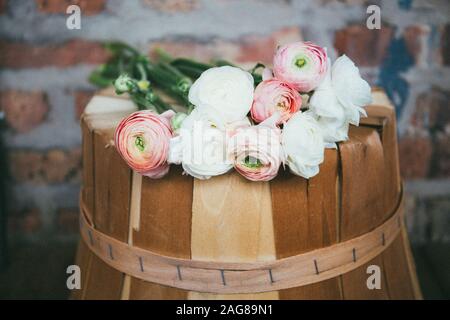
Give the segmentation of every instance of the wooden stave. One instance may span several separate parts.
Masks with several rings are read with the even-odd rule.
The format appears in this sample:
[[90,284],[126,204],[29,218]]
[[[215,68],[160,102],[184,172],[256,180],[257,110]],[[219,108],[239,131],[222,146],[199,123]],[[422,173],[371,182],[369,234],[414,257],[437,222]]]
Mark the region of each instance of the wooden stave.
[[[287,189],[286,180],[293,179],[295,187],[301,186],[301,193],[309,195],[314,194],[314,184],[329,185],[327,174],[334,180],[333,186],[337,186],[334,193],[323,202],[336,204],[335,218],[336,224],[331,223],[321,236],[314,238],[306,237],[303,244],[293,250],[286,247],[283,250],[283,239],[298,239],[298,230],[291,228],[289,232],[292,235],[286,235],[285,228],[277,226],[281,222],[273,218],[275,238],[276,256],[278,258],[296,254],[325,246],[342,240],[342,226],[339,217],[341,213],[342,199],[342,158],[341,151],[343,147],[341,143],[339,150],[328,150],[325,162],[321,167],[321,172],[318,176],[308,180],[286,173],[282,173],[270,183],[273,215],[280,211],[277,205],[283,203],[283,199],[276,193],[283,194],[283,190]],[[391,279],[397,270],[391,268],[397,264],[392,262],[393,254],[407,264],[408,272],[403,273],[408,276],[402,279],[413,284],[415,275],[408,254],[404,239],[397,239],[398,244],[389,252],[382,254],[373,261],[381,266],[383,270],[383,290],[373,295],[374,291],[354,286],[355,279],[360,282],[367,277],[364,267],[350,274],[316,284],[291,289],[279,290],[277,298],[284,299],[315,299],[376,298],[420,298],[420,292],[417,288],[414,293],[412,285],[397,292],[388,287],[385,278]],[[369,113],[375,114],[360,128],[352,128],[352,132],[365,132],[365,136],[372,136],[375,141],[374,147],[384,155],[384,150],[395,151],[397,145],[395,133],[395,118],[386,106],[382,106],[384,110],[379,107],[369,108]],[[124,288],[127,284],[121,286],[119,297],[129,299],[181,299],[192,298],[192,294],[184,290],[171,288],[149,283],[136,279],[131,279],[127,294],[123,296]],[[191,258],[190,253],[186,248],[179,249],[173,239],[165,242],[162,247],[172,247],[172,250],[164,252],[162,248],[154,245],[154,241],[146,235],[145,229],[139,231],[148,239],[136,245],[178,257]],[[383,216],[385,207],[389,206],[386,194],[379,195],[383,200],[383,210],[378,209],[377,218],[366,227],[366,232],[380,224],[387,218]],[[312,219],[314,223],[333,220],[333,215],[328,212],[312,212],[299,210]],[[183,235],[190,234],[190,216],[192,205],[184,203],[184,222]],[[90,257],[88,265],[89,282],[99,282],[93,271],[92,262],[95,258]],[[165,177],[163,184],[171,183],[171,179],[176,177],[172,174],[180,175],[182,171],[178,168],[172,168],[169,177]],[[248,298],[252,299],[265,298],[252,295],[228,295],[231,298],[244,299]],[[390,174],[394,174],[397,178],[395,184],[400,181],[397,162],[390,169]],[[314,208],[315,201],[307,198],[296,205],[301,207],[307,206],[309,200],[310,207]],[[348,238],[364,233],[365,228],[359,228],[357,233],[352,234],[344,231],[344,236]],[[198,298],[227,298],[227,295],[197,295]],[[76,298],[90,298],[88,285],[83,294],[72,296]],[[379,166],[384,168],[388,161],[384,159]],[[365,151],[367,148],[367,143],[359,141]],[[150,183],[150,179],[144,177],[144,185]],[[184,243],[191,245],[189,237],[184,239]],[[343,146],[354,143],[353,138]],[[335,176],[328,172],[337,171]],[[86,126],[83,117],[82,127]],[[394,155],[393,159],[397,158],[398,162],[398,155]],[[384,190],[388,187],[384,186],[380,189]],[[94,295],[93,298],[102,298],[102,296],[98,297]],[[381,179],[381,185],[386,180]],[[83,251],[81,244],[79,251]],[[88,252],[85,256],[92,256]],[[97,134],[93,129],[92,134]],[[316,208],[311,210],[321,211]],[[130,225],[126,230],[131,230]],[[389,266],[386,271],[384,266]],[[382,135],[388,130],[388,134]],[[116,158],[115,161],[123,161]],[[87,263],[80,258],[81,262]],[[185,191],[190,191],[189,187]],[[390,141],[387,145],[386,141]]]

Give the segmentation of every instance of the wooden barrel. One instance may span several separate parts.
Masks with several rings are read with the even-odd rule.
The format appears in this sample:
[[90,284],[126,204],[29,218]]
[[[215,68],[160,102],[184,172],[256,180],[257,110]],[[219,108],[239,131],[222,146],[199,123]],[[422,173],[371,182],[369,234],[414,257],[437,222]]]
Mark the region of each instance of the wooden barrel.
[[[172,165],[169,175],[159,180],[152,180],[132,172],[111,145],[114,128],[128,111],[86,115],[82,119],[84,175],[81,201],[88,224],[92,223],[89,236],[80,241],[76,260],[82,271],[81,289],[73,292],[72,299],[420,299],[421,295],[404,225],[399,223],[399,232],[387,243],[382,233],[382,251],[357,267],[350,267],[336,276],[332,274],[322,281],[308,281],[302,286],[290,285],[276,286],[278,278],[288,277],[293,284],[298,283],[292,274],[275,274],[269,268],[268,279],[276,290],[265,289],[258,292],[258,282],[252,292],[209,290],[208,283],[200,283],[201,290],[186,289],[195,287],[183,286],[184,270],[174,269],[173,282],[147,281],[135,273],[128,274],[113,261],[120,259],[109,243],[103,251],[96,251],[92,231],[127,244],[131,247],[144,249],[155,256],[178,258],[186,264],[189,260],[212,263],[240,263],[244,267],[257,263],[276,266],[279,261],[287,263],[297,256],[315,251],[319,256],[313,260],[317,276],[322,272],[321,251],[314,250],[348,243],[375,230],[403,208],[399,204],[401,193],[394,110],[383,91],[374,90],[374,105],[367,107],[369,117],[362,120],[361,127],[351,127],[348,141],[340,143],[337,150],[327,149],[318,175],[308,180],[281,170],[279,176],[270,182],[249,182],[234,171],[208,180],[198,180],[183,174],[180,167]],[[371,265],[379,266],[381,271],[381,289],[369,289],[367,267]],[[221,270],[222,284],[226,289],[229,273],[225,273]],[[362,254],[353,248],[353,257],[355,264]],[[147,267],[139,256],[140,269],[143,273]],[[98,103],[107,103],[112,100],[102,100]]]

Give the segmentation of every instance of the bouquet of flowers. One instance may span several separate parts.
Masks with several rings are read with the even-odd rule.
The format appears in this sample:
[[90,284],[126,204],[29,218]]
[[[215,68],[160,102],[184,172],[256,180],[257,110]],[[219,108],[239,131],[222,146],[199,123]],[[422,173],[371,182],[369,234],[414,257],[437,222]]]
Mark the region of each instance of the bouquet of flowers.
[[[140,109],[121,121],[115,132],[115,146],[122,157],[133,170],[151,178],[161,178],[168,172],[171,164],[181,165],[186,173],[198,179],[204,179],[223,174],[234,168],[247,179],[254,181],[268,181],[276,177],[281,166],[288,166],[291,172],[308,179],[318,174],[320,164],[324,161],[324,148],[336,148],[336,143],[348,139],[349,124],[358,126],[361,115],[366,115],[363,107],[371,103],[371,91],[367,82],[361,78],[358,67],[344,54],[332,64],[325,49],[311,42],[298,42],[279,47],[274,55],[273,70],[258,63],[253,69],[246,71],[226,61],[217,61],[207,64],[181,58],[175,59],[160,51],[157,61],[152,61],[128,46],[116,43],[109,45],[114,53],[112,60],[91,74],[91,82],[104,86],[113,82],[118,94],[127,93]],[[154,89],[162,90],[184,107],[183,112],[176,112]]]

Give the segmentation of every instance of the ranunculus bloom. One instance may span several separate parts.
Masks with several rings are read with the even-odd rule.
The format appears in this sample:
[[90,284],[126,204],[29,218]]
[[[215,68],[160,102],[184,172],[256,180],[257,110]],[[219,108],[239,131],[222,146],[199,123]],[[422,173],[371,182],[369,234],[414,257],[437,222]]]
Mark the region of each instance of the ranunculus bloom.
[[239,68],[228,66],[211,68],[203,72],[199,78],[194,83],[191,87],[189,93],[189,101],[197,107],[208,108],[215,112],[227,123],[242,120],[250,110],[253,100],[254,82],[251,74]]
[[280,115],[277,113],[266,121],[256,126],[246,127],[237,129],[235,134],[229,138],[228,153],[234,164],[235,169],[246,178],[253,181],[268,181],[276,177],[280,166],[282,162],[282,157],[280,139],[281,130],[274,125],[278,122]]
[[325,141],[329,144],[333,144],[336,142],[347,140],[349,124],[359,125],[360,115],[366,116],[366,111],[362,108],[372,101],[370,85],[361,77],[358,69],[354,64],[347,56],[343,55],[337,59],[327,74],[325,79],[315,91],[310,100],[310,109],[317,116],[319,125],[323,131]]
[[288,83],[301,92],[308,92],[313,90],[318,86],[325,76],[327,71],[327,54],[325,49],[310,42],[295,42],[297,43],[288,44],[279,48],[276,53],[274,59],[274,67],[273,71],[276,78]]
[[307,111],[302,113],[297,113],[284,125],[282,135],[282,145],[287,164],[293,173],[308,179],[319,173],[319,165],[323,162],[324,156],[324,143],[322,133],[320,128],[311,112]]
[[182,164],[184,171],[190,175],[199,179],[208,179],[213,176],[224,174],[233,167],[232,163],[227,159],[226,152],[226,129],[227,125],[223,123],[222,119],[219,117],[208,108],[195,108],[190,115],[185,118],[177,134],[170,142],[169,163]]
[[167,161],[169,149],[169,142],[172,135],[170,120],[174,113],[173,111],[168,111],[160,115],[148,110],[144,110],[133,113],[121,121],[117,127],[115,133],[115,145],[119,153],[126,162],[132,169],[141,174],[155,179],[163,177],[169,170],[169,165]]
[[254,94],[254,99],[251,111],[252,118],[257,122],[261,122],[272,116],[277,110],[281,115],[281,117],[278,124],[284,123],[296,112],[301,109],[302,99],[299,93],[288,84],[277,79],[273,78],[262,82],[256,87]]

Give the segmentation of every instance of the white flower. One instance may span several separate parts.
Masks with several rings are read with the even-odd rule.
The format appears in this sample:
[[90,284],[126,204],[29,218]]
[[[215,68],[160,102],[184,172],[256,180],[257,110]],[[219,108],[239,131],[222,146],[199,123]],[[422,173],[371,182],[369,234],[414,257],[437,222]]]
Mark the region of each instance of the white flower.
[[189,92],[189,101],[197,107],[208,108],[213,110],[227,123],[243,119],[247,114],[251,107],[253,99],[253,78],[251,74],[239,68],[228,66],[211,68],[202,73],[200,77],[192,85]]
[[367,116],[363,107],[371,103],[372,99],[370,85],[361,77],[358,69],[355,65],[347,56],[343,55],[337,59],[323,81],[315,91],[310,100],[310,108],[318,118],[318,122],[323,131],[325,142],[332,143],[348,139],[348,130],[349,124],[359,125],[360,115]]
[[201,108],[195,108],[189,116],[185,118],[178,132],[178,136],[171,139],[170,143],[168,163],[182,164],[184,171],[190,175],[199,179],[208,179],[212,176],[216,176],[225,173],[231,169],[234,165],[227,159],[226,152],[226,141],[227,139],[223,122],[205,109]]
[[295,174],[308,179],[319,173],[319,165],[324,161],[324,148],[325,148],[321,130],[316,120],[311,112],[297,112],[285,125],[282,134],[282,144],[286,161],[291,171]]

